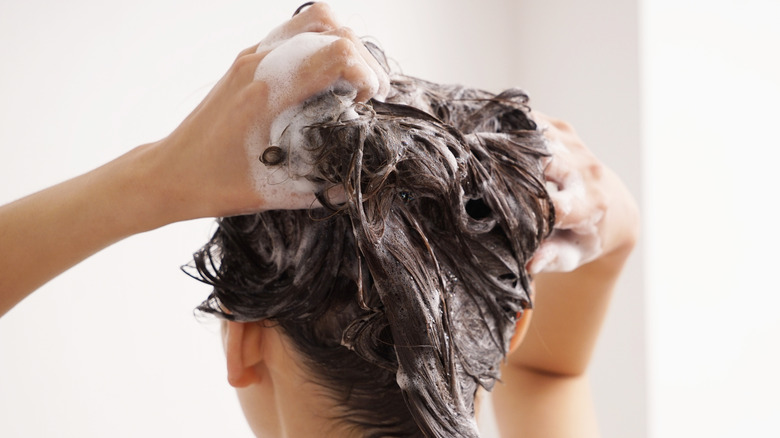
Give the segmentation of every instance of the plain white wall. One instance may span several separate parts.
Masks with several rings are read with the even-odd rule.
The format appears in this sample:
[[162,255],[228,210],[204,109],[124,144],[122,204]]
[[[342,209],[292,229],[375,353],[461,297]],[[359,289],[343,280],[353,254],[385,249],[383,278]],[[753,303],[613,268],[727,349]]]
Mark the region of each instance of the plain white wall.
[[[209,291],[177,270],[212,232],[211,220],[182,223],[130,238],[100,253],[45,286],[0,320],[0,422],[7,437],[82,436],[251,436],[225,376],[216,323],[197,321],[190,312]],[[174,128],[222,75],[238,51],[258,41],[267,31],[290,15],[299,2],[214,2],[173,0],[116,4],[84,0],[64,3],[48,1],[0,4],[0,141],[0,203],[9,201],[90,169],[139,144],[159,139]],[[514,2],[507,0],[480,2],[416,1],[366,2],[332,1],[342,20],[362,34],[375,36],[407,73],[442,82],[460,82],[496,91],[514,85],[529,89],[537,106],[575,122],[585,140],[626,178],[636,178],[635,61],[632,3],[615,1],[601,6],[611,14],[586,27],[571,13],[559,15],[556,8],[577,3]],[[644,425],[644,366],[641,297],[640,271],[633,267],[616,299],[592,368],[597,406],[605,437],[642,436]],[[578,59],[560,69],[560,62],[585,51],[615,69],[613,76],[599,78],[597,65]],[[617,53],[589,43],[629,38]],[[551,20],[552,28],[539,25]],[[486,438],[496,434],[486,429]]]
[[645,196],[645,242],[647,246],[647,285],[651,436],[656,437],[780,437],[780,342],[780,288],[777,283],[778,248],[780,244],[777,169],[780,156],[777,128],[780,117],[780,3],[775,0],[647,0],[642,4],[643,101]]

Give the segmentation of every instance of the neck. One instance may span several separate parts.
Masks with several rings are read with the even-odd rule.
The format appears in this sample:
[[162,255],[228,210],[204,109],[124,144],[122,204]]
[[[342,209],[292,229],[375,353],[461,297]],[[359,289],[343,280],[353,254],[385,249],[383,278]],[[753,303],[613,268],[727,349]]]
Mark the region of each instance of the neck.
[[237,390],[246,417],[255,435],[259,437],[292,438],[313,436],[322,437],[360,437],[361,435],[342,421],[335,418],[340,413],[338,404],[328,395],[323,387],[313,382],[310,373],[302,367],[302,361],[298,355],[280,334],[265,337],[266,359],[260,371],[262,376],[260,382]]

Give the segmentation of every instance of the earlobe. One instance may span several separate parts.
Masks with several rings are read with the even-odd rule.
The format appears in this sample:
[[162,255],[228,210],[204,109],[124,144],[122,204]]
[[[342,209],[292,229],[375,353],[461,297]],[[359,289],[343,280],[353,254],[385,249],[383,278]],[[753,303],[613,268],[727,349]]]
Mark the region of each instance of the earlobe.
[[225,328],[224,339],[227,364],[228,381],[231,386],[238,388],[242,388],[261,381],[261,374],[259,368],[263,360],[262,353],[263,326],[255,322],[247,323],[228,321]]

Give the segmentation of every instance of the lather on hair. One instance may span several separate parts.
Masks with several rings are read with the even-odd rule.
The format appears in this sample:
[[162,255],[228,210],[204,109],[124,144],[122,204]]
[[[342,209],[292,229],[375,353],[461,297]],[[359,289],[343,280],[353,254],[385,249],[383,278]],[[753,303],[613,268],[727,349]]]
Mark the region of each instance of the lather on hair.
[[[344,109],[343,97],[332,91],[306,102],[320,116],[301,132],[306,144],[293,145],[285,136],[266,164],[283,168],[292,159],[308,159],[315,170],[305,177],[323,187],[317,196],[325,208],[295,211],[275,211],[218,219],[219,227],[208,244],[194,255],[195,276],[214,286],[214,292],[198,309],[236,321],[270,321],[278,325],[305,359],[308,370],[344,407],[333,415],[360,428],[369,436],[479,437],[474,418],[474,397],[479,385],[490,390],[497,377],[519,314],[530,306],[529,277],[524,266],[554,223],[554,212],[544,185],[542,160],[547,154],[541,132],[529,117],[526,94],[513,88],[497,95],[459,86],[444,86],[401,75],[392,75],[391,92],[385,102],[371,101]],[[325,196],[327,188],[341,185],[346,193],[346,203],[336,204]],[[384,58],[373,46],[369,47],[382,62]]]

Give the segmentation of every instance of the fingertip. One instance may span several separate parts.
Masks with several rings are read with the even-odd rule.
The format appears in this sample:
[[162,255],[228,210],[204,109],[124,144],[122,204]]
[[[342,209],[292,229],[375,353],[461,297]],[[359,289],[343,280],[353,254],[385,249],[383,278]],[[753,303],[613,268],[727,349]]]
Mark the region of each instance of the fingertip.
[[533,259],[529,264],[527,271],[532,275],[536,275],[543,272],[549,263],[548,261],[544,260],[537,261]]
[[335,22],[334,12],[329,4],[325,2],[320,2],[316,1],[311,3],[308,7],[303,10],[317,18],[324,19],[330,19]]
[[297,16],[301,11],[310,6],[316,3],[317,2],[311,1],[304,3],[297,8],[293,14],[293,17]]
[[556,226],[559,226],[564,223],[566,218],[570,215],[573,209],[573,201],[569,193],[565,191],[551,190],[548,189],[548,194],[555,210],[556,220]]
[[371,98],[376,92],[378,88],[378,80],[374,72],[361,56],[355,43],[349,37],[344,37],[334,40],[322,54],[328,61],[331,65],[330,71],[338,76],[331,79],[335,81],[341,79],[348,83],[357,91],[357,100],[364,102]]
[[551,247],[554,245],[548,242],[543,242],[537,249],[531,259],[527,264],[526,269],[531,275],[534,275],[543,272],[546,267],[551,264],[555,256],[554,249]]
[[357,91],[356,101],[361,102],[365,102],[371,99],[379,90],[379,81],[373,69],[361,61],[348,66],[344,72],[344,79],[350,83]]
[[306,32],[323,32],[332,30],[338,28],[338,23],[334,14],[331,8],[327,3],[319,2],[308,2],[302,5],[296,12],[290,22],[295,26]]
[[335,38],[328,46],[327,51],[330,57],[335,60],[345,60],[356,55],[356,48],[352,40],[346,37]]
[[382,101],[384,101],[390,93],[391,87],[389,76],[383,71],[382,71],[379,77],[379,88],[373,97],[375,99]]

